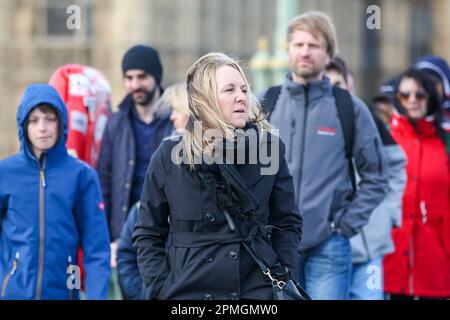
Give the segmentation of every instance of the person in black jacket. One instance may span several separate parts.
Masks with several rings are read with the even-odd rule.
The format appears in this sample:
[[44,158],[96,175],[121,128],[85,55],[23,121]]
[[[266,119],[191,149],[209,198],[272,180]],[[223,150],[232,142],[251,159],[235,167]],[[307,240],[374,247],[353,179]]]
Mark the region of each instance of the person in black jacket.
[[[132,233],[137,220],[139,208],[139,202],[133,206],[128,214],[127,219],[123,227],[118,245],[117,256],[117,271],[120,289],[124,298],[128,300],[140,300],[145,298],[145,288],[141,277],[139,271],[137,263],[137,255],[132,243]],[[172,110],[170,118],[176,131],[172,134],[181,134],[183,131],[189,117],[189,111],[187,103],[187,95],[185,85],[180,83],[166,88],[156,106],[157,110]]]
[[160,113],[155,107],[158,100],[163,90],[161,84],[163,72],[158,52],[154,48],[142,45],[131,47],[124,56],[122,62],[124,85],[128,93],[119,106],[119,111],[111,115],[107,123],[103,138],[97,167],[107,216],[111,246],[112,288],[116,288],[116,266],[117,262],[116,253],[121,230],[125,222],[128,211],[140,198],[146,171],[152,155],[164,137],[169,136],[174,129],[170,120],[170,109]]
[[[189,69],[186,80],[190,117],[182,138],[163,141],[151,160],[145,181],[137,223],[133,235],[133,243],[137,250],[138,265],[147,290],[147,299],[274,299],[271,282],[262,274],[250,252],[272,269],[288,271],[296,279],[298,258],[297,250],[301,237],[302,218],[295,204],[293,182],[284,157],[284,146],[280,140],[269,132],[270,126],[262,115],[241,68],[234,60],[221,53],[210,53],[201,58]],[[166,243],[169,233],[171,238],[168,253],[166,253]]]
[[118,240],[129,209],[140,199],[143,184],[147,167],[151,157],[163,138],[171,134],[173,128],[170,118],[170,109],[159,113],[155,106],[162,92],[161,82],[163,71],[158,52],[149,46],[138,45],[129,49],[122,59],[122,68],[127,95],[119,106],[119,111],[115,113],[109,118],[103,139],[97,169],[99,175],[109,226],[111,242]]
[[136,252],[132,244],[132,235],[139,210],[139,201],[131,209],[122,230],[120,240],[118,244],[117,255],[117,271],[119,284],[123,298],[127,300],[140,300],[144,298],[145,290],[137,265],[137,261]]

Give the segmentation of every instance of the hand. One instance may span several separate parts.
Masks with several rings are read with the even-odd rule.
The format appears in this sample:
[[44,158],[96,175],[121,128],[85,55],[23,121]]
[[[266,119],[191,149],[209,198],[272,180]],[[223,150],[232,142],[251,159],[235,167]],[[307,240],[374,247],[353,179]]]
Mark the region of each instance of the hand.
[[110,262],[111,268],[116,268],[117,266],[117,257],[118,241],[115,241],[110,244],[111,255],[111,259]]

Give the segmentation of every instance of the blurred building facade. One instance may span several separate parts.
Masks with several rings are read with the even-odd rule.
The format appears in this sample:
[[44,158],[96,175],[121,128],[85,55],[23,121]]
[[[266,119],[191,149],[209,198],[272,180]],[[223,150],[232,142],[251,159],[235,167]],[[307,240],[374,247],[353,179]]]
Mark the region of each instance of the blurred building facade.
[[[223,51],[247,63],[257,50],[257,41],[262,35],[267,37],[270,52],[275,51],[274,35],[277,23],[285,27],[289,21],[276,21],[277,1],[295,1],[299,13],[311,10],[321,10],[330,15],[336,26],[339,40],[339,54],[344,57],[356,77],[358,94],[367,99],[375,93],[381,80],[399,72],[421,55],[431,53],[450,59],[450,0],[421,1],[417,0],[256,0],[32,0],[0,0],[0,108],[0,159],[17,151],[18,145],[15,115],[20,98],[26,85],[32,82],[47,82],[54,70],[63,64],[72,62],[89,65],[102,71],[112,86],[114,108],[125,94],[120,65],[124,52],[131,46],[138,43],[150,44],[159,50],[164,67],[164,85],[183,81],[186,70],[196,58],[209,51]],[[366,25],[367,17],[366,8],[375,4],[381,8],[381,30],[369,30]],[[81,17],[81,29],[70,30],[66,25],[69,14],[66,9],[72,5],[79,6]]]

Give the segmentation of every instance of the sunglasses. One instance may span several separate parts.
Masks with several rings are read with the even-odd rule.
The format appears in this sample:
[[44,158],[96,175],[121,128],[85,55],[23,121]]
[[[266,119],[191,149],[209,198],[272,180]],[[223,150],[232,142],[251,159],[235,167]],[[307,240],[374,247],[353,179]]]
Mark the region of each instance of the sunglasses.
[[414,93],[410,92],[405,92],[399,91],[397,94],[397,98],[400,100],[408,100],[411,95],[414,95],[417,100],[421,101],[425,100],[428,96],[428,95],[426,92],[422,91],[418,91]]

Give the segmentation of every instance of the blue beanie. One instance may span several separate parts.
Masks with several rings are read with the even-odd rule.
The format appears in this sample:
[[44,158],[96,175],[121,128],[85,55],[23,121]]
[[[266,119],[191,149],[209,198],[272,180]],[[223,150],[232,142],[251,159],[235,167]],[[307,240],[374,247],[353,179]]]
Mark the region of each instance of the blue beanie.
[[122,70],[124,75],[128,70],[134,69],[138,69],[143,70],[147,73],[153,76],[158,84],[161,84],[163,74],[162,67],[159,55],[157,51],[153,48],[149,46],[142,45],[138,45],[129,49],[124,56],[122,62]]

